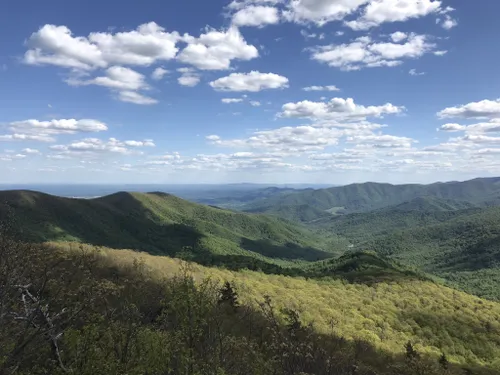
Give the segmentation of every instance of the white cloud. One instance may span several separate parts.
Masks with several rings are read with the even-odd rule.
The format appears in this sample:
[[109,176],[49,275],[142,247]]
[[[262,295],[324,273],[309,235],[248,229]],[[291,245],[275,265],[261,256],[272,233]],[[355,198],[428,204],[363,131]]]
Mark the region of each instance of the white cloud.
[[369,0],[294,0],[289,2],[287,8],[283,13],[283,17],[288,21],[300,23],[314,23],[319,26],[322,26],[328,22],[342,20],[345,16],[354,12],[362,5],[366,4]]
[[276,5],[283,2],[283,0],[243,0],[239,1],[233,0],[227,7],[228,9],[233,10],[237,10],[242,9],[249,6],[256,5]]
[[449,124],[445,124],[440,127],[439,130],[447,132],[456,132],[463,131],[468,127],[459,124],[453,123],[447,123]]
[[375,148],[411,148],[413,143],[416,143],[417,141],[407,137],[403,137],[388,135],[357,135],[359,136],[349,137],[345,140],[349,143],[355,143],[359,145],[368,145]]
[[211,87],[218,91],[225,91],[240,92],[245,91],[252,92],[256,92],[268,89],[279,89],[288,87],[288,78],[272,73],[261,73],[257,71],[252,71],[249,73],[233,73],[228,76],[220,78],[209,83]]
[[301,30],[300,32],[302,36],[306,39],[313,39],[317,38],[317,39],[321,40],[325,39],[326,36],[325,33],[310,33],[306,30]]
[[49,147],[54,153],[48,156],[53,159],[72,157],[83,157],[85,156],[93,158],[108,154],[118,154],[125,155],[140,154],[141,152],[134,150],[143,147],[154,147],[154,143],[152,140],[136,141],[135,140],[121,141],[115,138],[109,138],[107,141],[96,138],[86,138],[81,140],[72,142],[65,145],[56,145]]
[[443,56],[447,54],[449,52],[445,50],[440,50],[438,51],[432,52],[435,54],[433,55],[439,56]]
[[423,72],[419,72],[415,69],[411,69],[409,72],[409,75],[414,76],[421,76],[426,74]]
[[302,152],[314,150],[321,150],[328,146],[336,145],[343,134],[343,132],[337,129],[320,128],[309,126],[300,126],[296,127],[284,127],[273,130],[259,131],[253,133],[252,136],[246,139],[240,139],[224,140],[215,135],[206,137],[212,144],[227,147],[247,148],[258,149],[268,149],[274,151],[285,152],[289,153],[294,152]]
[[66,81],[69,85],[76,86],[96,85],[105,87],[118,92],[117,98],[122,101],[137,104],[155,104],[157,101],[135,91],[138,90],[145,90],[149,89],[149,85],[145,81],[145,76],[129,68],[118,66],[112,66],[106,70],[106,76],[102,76],[87,80],[83,80],[76,78],[70,78]]
[[408,38],[408,34],[403,32],[398,31],[391,34],[391,38],[393,42],[398,43],[402,41],[407,39]]
[[428,42],[428,38],[424,35],[410,34],[405,43],[381,42],[373,42],[370,37],[361,37],[348,44],[321,46],[313,49],[312,59],[346,71],[368,68],[386,66],[390,67],[402,64],[404,59],[414,59],[432,51],[436,46],[435,44]]
[[449,30],[457,26],[459,22],[448,15],[446,15],[444,20],[442,21],[441,25],[445,30]]
[[153,141],[151,140],[137,141],[131,140],[127,140],[129,141],[123,141],[124,145],[131,147],[155,147],[155,145]]
[[500,119],[496,119],[489,122],[480,123],[472,124],[467,126],[454,123],[445,124],[440,127],[439,130],[449,132],[460,132],[462,131],[468,134],[494,133],[500,133]]
[[438,117],[443,118],[455,118],[478,119],[488,119],[500,118],[500,99],[495,100],[484,100],[477,102],[472,102],[461,106],[453,107],[449,107],[437,113]]
[[165,61],[173,59],[178,51],[176,44],[181,38],[177,32],[170,33],[155,23],[151,22],[139,26],[136,30],[126,32],[112,33],[94,32],[86,36],[74,36],[68,27],[47,24],[31,35],[27,42],[29,48],[24,57],[24,63],[38,65],[50,64],[68,68],[87,70],[98,68],[105,68],[113,64],[148,66],[158,61]]
[[306,91],[339,91],[341,90],[334,85],[328,85],[326,86],[314,86],[304,87],[303,90]]
[[26,148],[22,150],[23,153],[28,154],[40,154],[40,151],[36,149],[28,148]]
[[106,70],[106,76],[101,76],[88,80],[68,79],[67,83],[74,86],[87,85],[96,85],[118,90],[137,90],[144,89],[148,87],[145,81],[145,76],[129,68],[118,66],[112,66]]
[[177,57],[179,61],[192,65],[201,70],[226,70],[230,68],[232,60],[241,60],[245,61],[253,59],[259,56],[257,48],[251,45],[248,45],[237,28],[234,26],[225,31],[219,31],[210,29],[198,38],[187,38],[188,45],[181,51]]
[[279,116],[291,118],[307,118],[315,120],[337,120],[346,121],[361,120],[370,117],[381,117],[386,114],[396,114],[403,111],[404,107],[395,106],[391,103],[387,103],[381,106],[365,106],[356,104],[352,98],[342,99],[344,98],[334,98],[327,102],[313,102],[307,100],[295,103],[287,103],[282,106],[282,112]]
[[244,26],[263,27],[266,25],[277,24],[279,21],[279,16],[278,9],[273,7],[265,6],[248,6],[238,11],[233,15],[232,19],[232,23],[237,26]]
[[156,81],[163,79],[164,76],[169,73],[169,71],[161,67],[158,67],[152,72],[151,77],[154,80],[158,80]]
[[108,130],[108,127],[103,123],[97,120],[91,119],[55,119],[47,121],[41,121],[34,119],[28,119],[28,120],[12,122],[8,124],[10,130],[15,133],[20,133],[40,135],[69,134],[73,134],[83,132],[99,132]]
[[200,75],[193,69],[191,68],[179,68],[178,71],[182,74],[178,79],[178,83],[183,86],[192,87],[197,86],[201,79]]
[[373,0],[363,9],[361,17],[354,21],[344,22],[347,26],[355,30],[364,30],[389,22],[402,22],[414,18],[422,17],[433,13],[437,13],[441,8],[441,1],[433,0]]
[[132,103],[140,105],[150,105],[158,103],[158,100],[149,97],[141,94],[134,91],[120,91],[118,95],[118,98],[120,101]]
[[261,106],[261,103],[258,101],[250,101],[250,105],[256,107]]
[[14,134],[0,135],[0,141],[31,141],[50,142],[54,142],[55,138],[52,137],[47,135],[40,135],[24,134],[20,134],[16,133]]
[[243,102],[243,99],[239,98],[225,98],[221,99],[221,102],[225,104],[238,103]]

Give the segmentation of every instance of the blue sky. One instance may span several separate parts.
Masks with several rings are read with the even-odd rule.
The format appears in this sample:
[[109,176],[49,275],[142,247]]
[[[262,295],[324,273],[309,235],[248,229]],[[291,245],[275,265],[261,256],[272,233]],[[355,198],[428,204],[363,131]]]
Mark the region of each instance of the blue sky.
[[295,182],[340,184],[360,181],[427,182],[500,175],[500,112],[498,63],[499,3],[494,1],[434,0],[335,0],[141,1],[106,2],[100,1],[5,1],[0,16],[0,172],[2,183],[64,182],[69,183],[215,183],[236,182],[287,183]]

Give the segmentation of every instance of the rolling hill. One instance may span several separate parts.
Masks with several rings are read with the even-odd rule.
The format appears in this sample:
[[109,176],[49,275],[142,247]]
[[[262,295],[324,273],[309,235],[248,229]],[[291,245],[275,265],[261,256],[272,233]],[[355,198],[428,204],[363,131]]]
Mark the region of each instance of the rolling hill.
[[[280,195],[256,201],[242,208],[247,211],[275,214],[285,213],[284,217],[292,219],[302,217],[295,212],[290,216],[286,216],[287,210],[283,207],[303,207],[309,210],[313,209],[328,212],[340,212],[344,213],[365,212],[404,203],[419,198],[437,198],[449,201],[447,205],[460,207],[467,206],[483,206],[498,203],[498,197],[500,193],[500,178],[484,178],[461,182],[436,183],[429,185],[419,185],[415,184],[403,185],[397,185],[374,183],[355,184],[327,189],[312,190]],[[310,214],[306,216],[307,220],[311,218]]]
[[311,231],[279,218],[248,214],[195,204],[165,193],[128,193],[122,192],[95,199],[79,199],[63,198],[30,191],[0,191],[0,211],[4,216],[10,211],[16,220],[24,240],[37,242],[52,241],[74,241],[115,248],[133,248],[151,253],[183,257],[207,264],[232,264],[251,265],[269,263],[284,263],[294,261],[314,261],[331,257],[334,250],[328,242]]
[[[500,232],[500,206],[481,209],[463,210],[447,212],[452,215],[442,222],[438,222],[436,218],[442,219],[442,212],[436,215],[431,219],[426,219],[413,226],[404,229],[394,230],[386,235],[378,236],[376,230],[371,240],[368,233],[363,243],[357,245],[356,249],[369,249],[407,265],[415,267],[425,272],[445,278],[460,288],[487,298],[500,299]],[[383,224],[383,219],[373,220],[369,225],[372,229],[377,222]],[[386,222],[388,228],[394,223],[392,219]],[[363,226],[357,230],[363,231]]]

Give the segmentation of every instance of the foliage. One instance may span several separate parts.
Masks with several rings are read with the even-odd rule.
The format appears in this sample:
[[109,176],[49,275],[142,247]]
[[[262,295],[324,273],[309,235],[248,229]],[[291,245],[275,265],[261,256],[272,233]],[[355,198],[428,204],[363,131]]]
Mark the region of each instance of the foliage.
[[0,218],[11,208],[18,220],[20,235],[24,240],[37,242],[54,241],[72,241],[116,248],[129,247],[152,253],[182,257],[206,264],[230,264],[235,258],[246,265],[255,262],[283,265],[303,260],[312,261],[330,258],[335,250],[331,238],[324,239],[313,232],[283,219],[235,212],[192,203],[164,193],[118,193],[96,199],[73,199],[57,197],[41,193],[26,191],[5,191],[0,193]]
[[[257,308],[267,295],[278,310],[287,309],[297,311],[304,325],[313,324],[314,332],[342,337],[349,342],[364,341],[385,352],[403,355],[404,346],[409,339],[422,356],[433,356],[432,362],[437,365],[439,357],[444,351],[451,363],[460,363],[464,365],[480,364],[498,368],[500,364],[497,359],[500,355],[500,304],[484,300],[428,281],[410,277],[370,283],[350,283],[342,279],[315,279],[277,275],[269,275],[252,271],[233,271],[190,264],[189,269],[195,280],[201,281],[207,278],[218,283],[229,281],[238,292],[238,299],[241,305]],[[176,275],[183,266],[180,260],[123,250],[100,249],[99,254],[106,260],[101,262],[127,268],[136,263],[144,264],[159,281]],[[65,250],[75,252],[75,244]]]
[[[415,369],[425,369],[425,375],[442,374],[437,359],[425,354],[410,363],[401,355],[391,355],[362,340],[349,341],[333,332],[322,334],[304,320],[304,315],[294,308],[279,308],[270,297],[261,298],[257,304],[244,303],[236,309],[220,302],[220,285],[215,279],[199,278],[199,266],[182,265],[168,279],[160,276],[161,262],[180,262],[169,259],[137,254],[124,258],[125,251],[87,249],[82,245],[64,253],[43,245],[28,245],[12,241],[3,234],[0,238],[0,265],[3,271],[0,287],[1,318],[0,331],[0,373],[29,375],[74,373],[79,375],[140,374],[220,375],[227,374],[285,375],[314,374],[361,374],[415,374]],[[40,305],[55,315],[65,311],[69,316],[57,325],[58,355],[51,348],[51,336],[45,331],[15,318],[22,314],[23,296],[12,287],[20,283],[33,291],[43,289],[38,294]],[[466,366],[476,374],[493,374],[497,371],[476,360]],[[461,366],[450,362],[449,374],[462,374]],[[242,287],[242,300],[254,299]],[[31,258],[28,267],[20,261]],[[158,267],[149,270],[148,262]],[[232,293],[236,293],[231,283]]]

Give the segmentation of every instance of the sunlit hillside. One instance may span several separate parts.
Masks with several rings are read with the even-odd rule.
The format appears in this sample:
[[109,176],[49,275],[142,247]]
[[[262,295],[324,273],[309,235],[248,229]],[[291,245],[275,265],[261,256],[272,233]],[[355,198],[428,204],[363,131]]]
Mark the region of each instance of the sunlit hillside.
[[[265,274],[251,271],[233,271],[216,268],[209,268],[190,263],[188,267],[198,282],[207,277],[230,281],[236,286],[243,301],[253,304],[263,300],[267,294],[277,306],[295,308],[304,320],[312,323],[319,332],[337,334],[351,340],[358,338],[369,341],[377,347],[393,353],[403,352],[405,343],[412,340],[420,351],[436,357],[444,353],[454,362],[486,365],[500,369],[500,304],[484,300],[431,282],[411,279],[368,285],[326,278],[319,280]],[[171,258],[154,256],[129,250],[94,249],[86,248],[99,253],[106,259],[120,268],[138,262],[144,263],[159,279],[177,274],[183,266],[183,261]],[[72,244],[55,246],[71,251],[79,251],[85,246]]]

